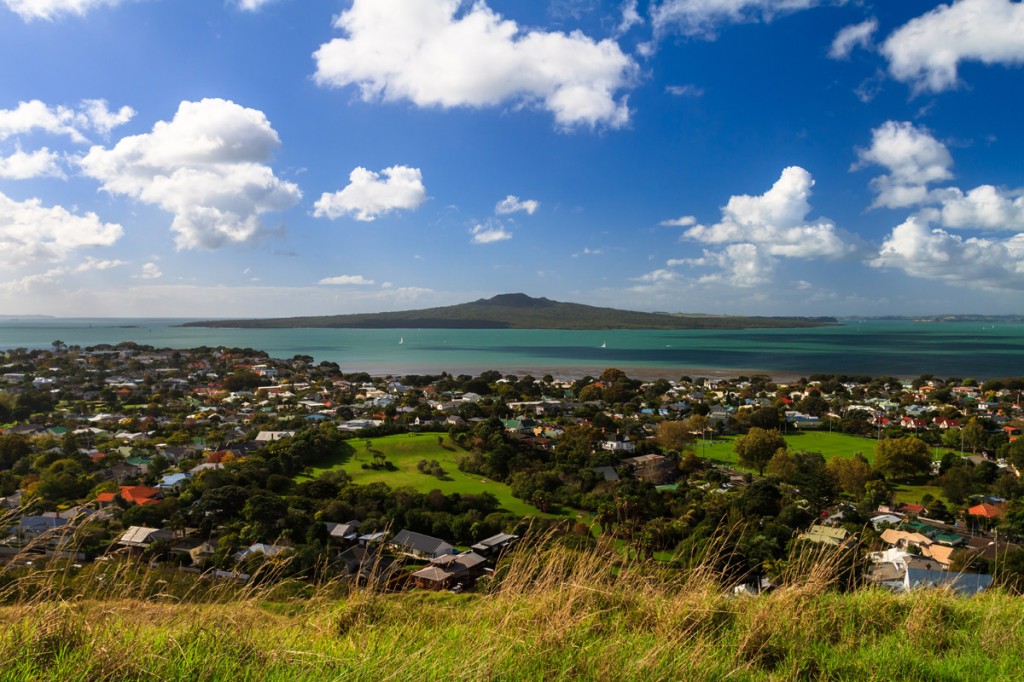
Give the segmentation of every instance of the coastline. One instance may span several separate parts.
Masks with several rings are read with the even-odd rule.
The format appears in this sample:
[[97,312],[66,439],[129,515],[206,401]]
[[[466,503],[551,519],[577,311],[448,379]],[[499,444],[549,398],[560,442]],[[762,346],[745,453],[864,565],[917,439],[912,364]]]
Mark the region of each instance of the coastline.
[[588,376],[597,377],[606,369],[613,368],[621,370],[631,379],[650,381],[660,379],[677,380],[681,377],[720,379],[759,375],[768,376],[775,382],[789,383],[817,372],[796,373],[791,371],[775,372],[766,370],[678,367],[611,365],[589,365],[569,366],[519,365],[507,367],[496,366],[470,365],[430,369],[421,366],[410,370],[403,368],[384,370],[380,368],[364,369],[342,367],[342,373],[349,374],[363,372],[375,377],[418,375],[435,375],[445,372],[452,375],[467,374],[478,375],[486,371],[499,371],[502,375],[531,376],[538,378],[549,375],[557,379],[574,381]]

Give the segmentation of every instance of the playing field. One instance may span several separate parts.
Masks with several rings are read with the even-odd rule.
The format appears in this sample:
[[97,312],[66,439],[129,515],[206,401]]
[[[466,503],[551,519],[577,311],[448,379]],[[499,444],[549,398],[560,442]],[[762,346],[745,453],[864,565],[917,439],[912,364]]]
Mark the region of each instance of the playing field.
[[[311,471],[314,478],[326,471],[342,469],[352,477],[353,483],[363,485],[382,481],[393,488],[410,487],[423,493],[436,489],[444,493],[476,494],[488,492],[496,497],[504,510],[521,516],[539,516],[539,512],[535,507],[513,496],[505,484],[478,476],[466,474],[456,467],[455,456],[464,451],[443,434],[414,434],[410,433],[370,439],[353,439],[347,442],[355,450],[350,456],[323,463]],[[437,460],[447,474],[441,478],[419,472],[416,466],[420,460]],[[363,464],[374,464],[375,452],[381,453],[398,468],[393,471],[361,468]],[[439,445],[438,436],[444,438]]]

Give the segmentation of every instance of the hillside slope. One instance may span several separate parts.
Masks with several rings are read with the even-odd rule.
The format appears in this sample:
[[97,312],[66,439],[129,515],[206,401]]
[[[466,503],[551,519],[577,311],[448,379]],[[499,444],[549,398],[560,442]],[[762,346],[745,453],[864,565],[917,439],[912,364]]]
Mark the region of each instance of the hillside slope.
[[419,328],[592,330],[635,329],[639,330],[793,328],[826,326],[837,324],[835,318],[781,317],[747,317],[636,312],[535,298],[522,294],[504,294],[490,298],[457,305],[417,310],[377,313],[323,316],[190,322],[183,326],[230,328]]

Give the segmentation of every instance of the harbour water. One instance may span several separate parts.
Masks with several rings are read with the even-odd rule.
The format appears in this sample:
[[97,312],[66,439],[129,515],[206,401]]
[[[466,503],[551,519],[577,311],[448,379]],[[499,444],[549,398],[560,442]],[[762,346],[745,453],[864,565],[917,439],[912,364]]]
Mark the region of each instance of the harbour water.
[[1024,375],[1024,323],[1007,323],[880,321],[846,321],[841,326],[812,329],[648,331],[465,330],[442,329],[213,329],[180,326],[186,319],[78,319],[38,318],[0,320],[0,350],[15,348],[50,348],[55,340],[84,347],[129,341],[161,348],[216,347],[248,347],[286,358],[301,354],[338,363],[345,372],[365,371],[372,374],[471,373],[492,369],[508,373],[550,373],[562,376],[577,376],[610,367],[620,367],[636,376],[766,373],[778,377],[806,376],[817,373],[909,377],[928,375],[986,378]]

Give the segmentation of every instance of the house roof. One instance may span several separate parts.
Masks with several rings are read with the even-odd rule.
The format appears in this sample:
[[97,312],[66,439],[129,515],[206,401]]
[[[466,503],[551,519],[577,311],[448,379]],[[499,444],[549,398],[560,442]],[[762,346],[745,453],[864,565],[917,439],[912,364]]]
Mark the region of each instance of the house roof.
[[979,592],[991,585],[993,579],[991,575],[983,574],[976,574],[908,568],[905,578],[905,585],[908,589],[921,588],[947,587],[961,594],[971,594]]
[[982,503],[968,509],[967,514],[979,516],[991,519],[1000,517],[1005,511],[1005,507],[998,505],[993,505],[986,503]]
[[955,550],[953,547],[935,544],[922,548],[922,556],[928,557],[945,566],[949,566],[952,562],[952,555]]
[[889,528],[881,533],[881,539],[885,542],[889,544],[895,545],[901,542],[909,544],[926,545],[932,544],[932,540],[923,534]]
[[158,498],[162,493],[157,489],[144,486],[121,486],[119,493],[122,498],[127,502],[145,506],[160,503]]
[[398,532],[391,542],[394,545],[416,552],[433,556],[438,556],[450,553],[454,550],[453,546],[443,540],[422,534],[407,530],[403,530]]
[[800,538],[819,543],[839,546],[848,538],[849,534],[845,529],[818,525],[813,525],[806,532],[800,535]]
[[436,566],[428,566],[411,574],[414,579],[417,579],[440,583],[454,576],[455,575]]
[[359,521],[351,521],[343,524],[341,523],[327,522],[325,523],[329,536],[333,538],[352,540],[358,536],[357,530],[361,525]]
[[471,547],[475,550],[486,550],[509,543],[519,538],[519,536],[505,533],[500,533],[480,541]]
[[158,539],[170,539],[173,534],[169,531],[164,531],[160,529],[141,526],[130,526],[122,535],[118,540],[118,544],[130,547],[143,547]]

